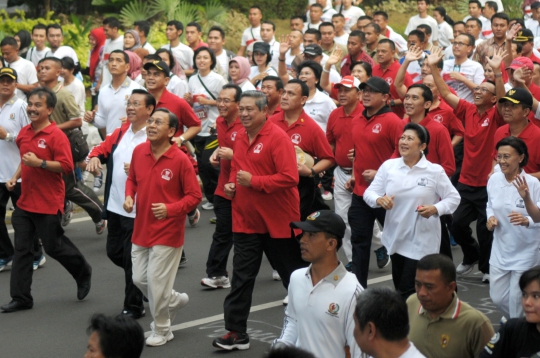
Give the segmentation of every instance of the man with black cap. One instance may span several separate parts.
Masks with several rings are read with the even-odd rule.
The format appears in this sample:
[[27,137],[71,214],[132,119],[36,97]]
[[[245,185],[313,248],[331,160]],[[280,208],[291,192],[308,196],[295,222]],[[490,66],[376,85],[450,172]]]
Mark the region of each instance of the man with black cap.
[[534,62],[540,63],[540,59],[534,54],[534,49],[535,37],[530,29],[521,29],[517,34],[517,35],[512,42],[518,43],[522,45],[522,56],[530,58]]
[[361,114],[352,120],[352,134],[354,145],[355,158],[353,164],[353,174],[350,180],[345,184],[345,188],[353,192],[352,201],[348,213],[348,218],[351,229],[352,259],[352,269],[363,287],[367,287],[367,281],[374,223],[376,219],[384,226],[385,210],[382,208],[372,208],[366,204],[363,198],[364,192],[373,180],[379,167],[385,161],[390,158],[397,147],[399,139],[403,132],[404,123],[386,104],[390,96],[390,86],[385,80],[379,77],[373,77],[360,85],[364,110]]
[[[301,229],[303,233],[299,240],[302,259],[312,264],[308,267],[296,270],[291,276],[289,287],[289,303],[285,311],[285,320],[281,336],[274,341],[274,346],[285,345],[293,345],[311,352],[318,357],[346,357],[345,347],[349,347],[350,357],[361,357],[361,352],[354,339],[354,314],[357,298],[363,289],[353,274],[348,272],[338,258],[337,253],[342,244],[342,239],[345,233],[346,225],[340,216],[328,209],[311,213],[304,222],[294,222],[290,224],[291,228]],[[325,339],[315,339],[315,337],[325,337]]]

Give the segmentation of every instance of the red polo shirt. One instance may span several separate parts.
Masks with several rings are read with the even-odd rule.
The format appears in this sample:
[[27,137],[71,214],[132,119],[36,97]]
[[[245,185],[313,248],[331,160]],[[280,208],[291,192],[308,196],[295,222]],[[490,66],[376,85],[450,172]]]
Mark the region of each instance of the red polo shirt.
[[[55,215],[59,212],[64,213],[65,184],[62,178],[62,173],[57,173],[38,167],[31,167],[24,165],[21,160],[21,194],[16,206],[25,211],[42,214],[50,214]],[[60,163],[64,174],[69,175],[74,169],[71,148],[68,138],[57,126],[53,121],[48,126],[36,133],[31,124],[22,128],[17,137],[16,142],[20,152],[21,157],[28,152],[33,152],[39,160],[56,161]]]
[[282,112],[281,105],[279,104],[276,108],[272,114],[268,113],[268,117],[269,117]]
[[354,173],[356,181],[353,193],[361,197],[369,185],[361,174],[366,170],[378,170],[382,163],[392,157],[392,155],[397,147],[399,139],[403,133],[404,122],[391,111],[389,107],[385,107],[369,119],[366,118],[366,110],[352,120],[352,135],[355,150]]
[[[233,149],[237,134],[244,129],[240,121],[239,117],[229,126],[226,121],[227,120],[220,115],[216,120],[216,125],[219,147],[224,147]],[[231,166],[231,161],[226,159],[220,159],[220,172],[216,189],[214,194],[231,201],[231,198],[225,195],[224,189],[224,185],[229,182],[229,178]]]
[[494,136],[497,129],[501,126],[505,124],[495,105],[480,116],[475,105],[460,98],[458,106],[455,112],[457,118],[461,119],[466,129],[464,139],[464,155],[461,173],[459,182],[466,185],[474,187],[483,187],[487,185],[487,177],[492,169],[492,156],[494,145]]
[[[236,138],[229,182],[236,183],[236,193],[232,200],[232,210],[233,232],[237,233],[260,234],[269,233],[272,238],[276,239],[291,238],[290,222],[300,220],[300,201],[297,187],[299,180],[295,150],[288,135],[270,121],[268,120],[250,144],[246,130],[239,131]],[[238,184],[236,180],[238,170],[242,170],[252,174],[251,187],[245,187]]]
[[[128,178],[126,182],[126,196],[130,196],[135,199],[137,210],[132,237],[132,243],[144,247],[150,247],[161,245],[178,248],[184,244],[184,238],[186,215],[202,201],[202,195],[199,183],[192,165],[187,156],[176,145],[172,145],[157,161],[152,153],[150,141],[139,145],[134,149]],[[166,204],[168,214],[166,219],[158,220],[152,212],[152,203],[162,203]]]
[[326,139],[325,134],[319,125],[303,111],[295,123],[289,126],[285,118],[285,113],[283,112],[276,114],[267,120],[273,123],[287,133],[293,145],[300,147],[303,151],[320,160],[323,159],[328,159],[335,162],[331,147]]
[[201,126],[201,122],[187,101],[171,93],[165,88],[159,101],[156,105],[156,109],[159,108],[165,108],[167,109],[176,115],[179,121],[179,126],[178,130],[175,135],[175,137],[181,136],[184,132],[184,125],[188,128]]
[[[529,174],[540,172],[540,146],[538,145],[540,142],[540,128],[539,128],[530,122],[517,137],[523,140],[527,146],[529,155],[529,159],[527,165],[523,169]],[[496,144],[502,139],[511,136],[509,125],[507,123],[496,130],[494,137],[494,148],[493,152],[495,161],[497,158],[497,151],[495,148]]]
[[341,77],[351,75],[350,65],[355,62],[363,61],[364,62],[369,63],[372,67],[375,66],[375,62],[373,60],[366,52],[362,50],[362,52],[357,56],[356,60],[353,61],[350,55],[345,56],[341,64]]
[[454,113],[454,109],[445,102],[441,100],[438,107],[430,110],[426,116],[429,117],[445,126],[449,133],[451,137],[455,136],[459,136],[463,137],[465,130],[460,120],[456,117]]
[[[372,70],[372,76],[382,77],[390,86],[390,94],[393,99],[400,99],[394,84],[395,78],[401,66],[398,61],[394,60],[394,62],[384,71],[379,63],[375,65]],[[399,118],[403,118],[405,113],[403,105],[398,105],[390,108]],[[404,84],[407,88],[414,83],[413,82],[410,75],[406,73],[404,81]]]
[[345,168],[352,168],[352,163],[348,157],[349,151],[354,148],[354,144],[351,131],[353,118],[354,118],[360,115],[364,109],[362,104],[358,103],[356,107],[350,115],[346,114],[343,107],[338,107],[330,114],[327,126],[326,135],[328,142],[335,145],[335,159],[338,166]]
[[[540,101],[540,87],[535,84],[531,82],[529,86],[529,90],[534,98],[538,101]],[[540,127],[540,120],[536,119],[535,116],[535,112],[531,110],[528,117],[529,121],[535,125],[535,126]]]

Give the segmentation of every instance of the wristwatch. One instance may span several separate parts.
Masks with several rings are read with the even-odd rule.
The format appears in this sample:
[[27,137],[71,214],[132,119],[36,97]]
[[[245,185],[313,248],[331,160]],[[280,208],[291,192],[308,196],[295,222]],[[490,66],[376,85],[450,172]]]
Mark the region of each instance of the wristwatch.
[[317,174],[316,173],[312,167],[311,170],[311,175],[308,177],[313,177]]
[[7,133],[5,139],[3,139],[7,142],[11,142],[12,141],[12,137],[10,133]]
[[390,99],[389,104],[390,108],[391,107],[395,106],[395,103],[394,99]]
[[181,141],[181,145],[183,145],[186,141],[184,137],[182,136],[179,137]]
[[46,160],[43,160],[40,166],[42,169],[46,169],[47,165],[47,164]]

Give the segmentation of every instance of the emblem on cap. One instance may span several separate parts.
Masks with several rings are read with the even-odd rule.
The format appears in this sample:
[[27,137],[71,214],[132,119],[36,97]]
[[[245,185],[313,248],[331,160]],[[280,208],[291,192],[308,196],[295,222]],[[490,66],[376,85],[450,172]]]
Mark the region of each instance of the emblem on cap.
[[315,212],[311,214],[307,217],[307,220],[314,220],[318,217],[320,216],[320,212]]
[[508,95],[513,96],[516,91],[513,89],[508,91]]

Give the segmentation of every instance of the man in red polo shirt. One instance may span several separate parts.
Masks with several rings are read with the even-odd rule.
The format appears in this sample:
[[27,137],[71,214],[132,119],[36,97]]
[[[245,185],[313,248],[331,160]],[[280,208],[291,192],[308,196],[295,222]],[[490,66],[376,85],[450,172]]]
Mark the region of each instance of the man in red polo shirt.
[[348,219],[351,229],[352,259],[353,263],[352,268],[362,286],[367,288],[367,281],[374,223],[376,219],[384,226],[385,210],[381,208],[371,208],[363,201],[363,194],[375,176],[380,165],[391,157],[397,147],[399,139],[403,132],[404,122],[393,113],[391,109],[386,104],[389,98],[390,86],[385,80],[379,77],[371,77],[368,81],[361,84],[362,96],[362,102],[365,109],[361,114],[352,120],[352,136],[354,144],[355,156],[353,167],[353,174],[351,178],[345,185],[345,189],[353,191],[351,205],[348,212]]
[[[456,187],[461,197],[461,202],[458,208],[454,213],[452,226],[451,230],[455,240],[462,248],[464,255],[463,261],[456,269],[457,273],[463,275],[471,273],[476,263],[483,274],[482,281],[489,282],[489,261],[493,236],[486,226],[487,180],[492,168],[491,166],[495,132],[504,122],[495,105],[498,96],[504,96],[504,88],[500,67],[505,53],[497,50],[488,62],[494,71],[497,87],[492,82],[484,82],[473,90],[473,104],[451,93],[442,77],[436,69],[436,64],[442,56],[440,50],[436,50],[425,59],[432,69],[432,74],[436,85],[442,97],[455,111],[456,116],[462,120],[466,129],[464,141],[464,157],[459,181]],[[472,237],[470,225],[475,219],[477,223],[476,231],[478,242]]]
[[[378,64],[373,67],[372,76],[382,77],[389,85],[391,98],[388,99],[388,104],[392,110],[399,118],[403,118],[404,110],[401,100],[394,84],[397,73],[401,66],[397,60],[395,59],[396,49],[394,42],[388,39],[384,39],[379,41],[377,48],[377,58]],[[413,84],[412,80],[409,74],[405,73],[404,85],[408,87]]]
[[373,60],[363,49],[365,45],[365,34],[358,30],[353,30],[349,35],[347,46],[348,55],[344,57],[343,61],[341,63],[341,76],[347,76],[351,74],[350,65],[355,62],[361,61],[365,62],[369,64],[373,67],[376,64]]
[[20,150],[21,164],[13,176],[6,184],[8,190],[13,190],[19,178],[21,179],[21,194],[12,217],[12,224],[15,231],[15,251],[12,267],[10,290],[12,301],[0,308],[4,312],[8,313],[33,308],[33,301],[31,290],[33,267],[33,246],[35,234],[39,233],[45,252],[64,266],[77,282],[77,298],[82,301],[90,291],[92,269],[78,248],[65,236],[61,224],[61,219],[64,208],[65,185],[61,173],[70,174],[74,169],[70,145],[67,136],[49,118],[56,106],[56,97],[53,91],[44,87],[32,90],[29,94],[27,111],[31,124],[22,128],[17,137],[16,143]]
[[284,87],[283,82],[279,77],[275,76],[267,76],[262,80],[261,91],[267,96],[268,102],[268,115],[271,116],[279,113],[282,111],[281,106],[281,98],[283,91]]
[[229,182],[225,186],[225,194],[232,198],[232,211],[234,243],[233,274],[231,291],[226,298],[224,304],[225,327],[229,332],[213,341],[213,347],[229,350],[238,349],[242,350],[249,349],[249,337],[247,333],[247,322],[251,306],[253,288],[261,264],[263,251],[270,257],[281,277],[284,286],[288,287],[290,275],[294,270],[307,265],[301,258],[299,243],[291,237],[290,220],[299,221],[298,169],[294,147],[288,135],[275,125],[266,119],[268,109],[266,95],[257,91],[247,91],[242,94],[239,106],[240,119],[245,129],[239,132],[236,138]]
[[302,221],[310,214],[315,211],[329,209],[322,198],[314,178],[320,173],[328,169],[334,165],[334,157],[330,146],[325,137],[325,134],[317,123],[305,113],[303,107],[309,95],[309,89],[305,83],[297,79],[293,79],[285,86],[281,102],[282,112],[269,118],[269,120],[287,133],[294,146],[297,146],[312,157],[319,161],[310,168],[303,164],[298,164],[298,170],[300,178],[298,186],[300,198],[300,214]]
[[172,290],[184,243],[185,221],[187,213],[193,210],[202,200],[202,193],[194,169],[186,155],[171,141],[179,126],[178,118],[167,109],[161,108],[155,111],[147,121],[146,131],[148,141],[137,146],[133,152],[129,174],[126,184],[126,195],[123,207],[127,213],[132,213],[135,203],[137,208],[132,239],[133,282],[149,300],[149,306],[154,320],[151,325],[152,333],[146,340],[148,346],[161,346],[174,338],[170,327],[179,309],[185,306],[189,300],[187,294]]

